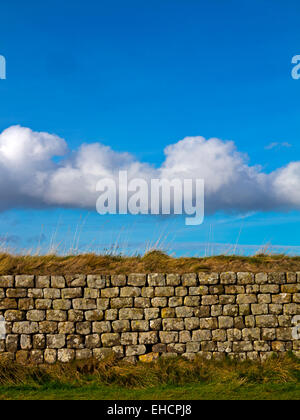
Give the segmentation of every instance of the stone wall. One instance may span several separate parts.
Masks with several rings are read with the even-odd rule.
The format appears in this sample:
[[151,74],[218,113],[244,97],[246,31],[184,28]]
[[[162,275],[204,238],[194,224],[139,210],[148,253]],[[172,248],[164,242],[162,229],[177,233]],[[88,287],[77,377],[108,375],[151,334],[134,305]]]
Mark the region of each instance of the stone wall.
[[114,351],[118,357],[133,361],[139,359],[146,361],[159,356],[170,357],[179,354],[191,359],[198,353],[208,358],[224,356],[264,360],[273,353],[292,351],[300,355],[299,329],[296,324],[300,322],[300,273],[226,273],[175,274],[141,274],[121,275],[33,276],[0,276],[0,315],[6,336],[0,334],[0,358],[14,359],[21,363],[29,362],[40,363],[68,362],[75,359],[102,358]]

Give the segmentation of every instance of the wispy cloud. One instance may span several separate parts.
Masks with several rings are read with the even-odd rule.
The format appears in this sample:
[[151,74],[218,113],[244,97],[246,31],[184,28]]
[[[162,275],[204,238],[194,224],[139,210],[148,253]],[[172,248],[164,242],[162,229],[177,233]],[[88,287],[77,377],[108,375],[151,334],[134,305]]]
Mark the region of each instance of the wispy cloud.
[[289,148],[293,146],[290,143],[286,142],[273,142],[271,143],[264,148],[267,150],[272,150],[274,149]]

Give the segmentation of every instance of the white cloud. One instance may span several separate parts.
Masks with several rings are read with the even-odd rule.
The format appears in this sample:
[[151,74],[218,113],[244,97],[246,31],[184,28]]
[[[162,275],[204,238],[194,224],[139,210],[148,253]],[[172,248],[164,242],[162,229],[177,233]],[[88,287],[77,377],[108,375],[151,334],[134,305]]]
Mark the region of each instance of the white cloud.
[[[206,212],[211,213],[221,210],[229,212],[238,211],[283,210],[300,209],[300,162],[294,162],[269,174],[263,172],[260,166],[249,166],[247,155],[240,153],[233,142],[227,142],[214,138],[207,140],[202,137],[188,137],[165,148],[165,160],[159,169],[147,163],[140,162],[128,153],[119,153],[99,143],[89,144],[82,144],[78,150],[70,152],[65,141],[55,135],[34,132],[28,128],[14,126],[0,133],[0,210],[18,207],[47,207],[52,206],[95,209],[97,194],[95,190],[96,183],[103,177],[116,177],[119,170],[128,170],[129,178],[138,177],[148,180],[152,178],[205,178],[206,198],[205,204]],[[57,156],[61,156],[61,160],[53,159]]]

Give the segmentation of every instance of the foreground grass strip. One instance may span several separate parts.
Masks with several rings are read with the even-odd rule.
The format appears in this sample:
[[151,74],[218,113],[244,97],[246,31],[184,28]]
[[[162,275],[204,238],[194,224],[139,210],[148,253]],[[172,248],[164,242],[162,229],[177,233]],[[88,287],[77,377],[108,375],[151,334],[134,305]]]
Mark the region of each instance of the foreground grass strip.
[[206,385],[196,384],[177,387],[171,386],[156,388],[136,389],[120,388],[112,386],[107,386],[73,387],[66,387],[54,389],[50,386],[44,386],[39,389],[28,387],[0,387],[0,400],[110,400],[114,401],[123,400],[150,400],[154,401],[165,400],[300,400],[300,384],[288,383],[286,384],[273,384],[245,385],[233,384],[229,387],[228,384],[212,384]]
[[9,362],[0,364],[0,399],[98,399],[120,400],[133,399],[165,400],[234,399],[300,399],[300,361],[292,355],[281,357],[273,357],[264,363],[247,361],[241,362],[231,360],[217,361],[209,361],[198,358],[192,362],[180,358],[172,359],[162,359],[149,364],[140,363],[133,365],[111,358],[99,362],[94,360],[63,365],[59,364],[51,366],[22,366]]

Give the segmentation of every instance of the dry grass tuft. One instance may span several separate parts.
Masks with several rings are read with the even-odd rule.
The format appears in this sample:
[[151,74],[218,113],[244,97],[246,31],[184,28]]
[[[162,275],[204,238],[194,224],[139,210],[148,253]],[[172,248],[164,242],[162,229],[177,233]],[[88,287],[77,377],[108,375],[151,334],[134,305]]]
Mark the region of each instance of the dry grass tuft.
[[271,272],[282,271],[300,271],[300,257],[289,257],[285,255],[268,255],[262,254],[251,257],[237,256],[217,256],[202,258],[173,258],[160,251],[153,251],[141,256],[129,257],[91,254],[87,254],[72,256],[58,256],[54,255],[38,256],[22,256],[6,254],[0,254],[0,275],[21,274],[55,275],[56,274],[118,274],[159,272],[170,273],[205,272],[214,271],[218,272],[227,271],[249,271],[254,272],[267,271]]
[[130,388],[142,388],[166,385],[183,385],[195,383],[242,384],[291,383],[299,383],[300,377],[300,360],[291,355],[280,357],[274,357],[263,363],[248,361],[241,362],[227,359],[223,361],[208,361],[198,357],[192,362],[179,357],[175,359],[160,359],[149,364],[138,363],[134,365],[118,360],[112,356],[100,362],[95,360],[65,364],[56,364],[52,366],[22,366],[12,362],[0,362],[0,386],[20,385],[41,386],[57,384],[63,384],[77,386],[81,386],[89,384],[124,386]]

